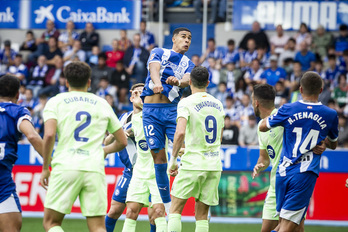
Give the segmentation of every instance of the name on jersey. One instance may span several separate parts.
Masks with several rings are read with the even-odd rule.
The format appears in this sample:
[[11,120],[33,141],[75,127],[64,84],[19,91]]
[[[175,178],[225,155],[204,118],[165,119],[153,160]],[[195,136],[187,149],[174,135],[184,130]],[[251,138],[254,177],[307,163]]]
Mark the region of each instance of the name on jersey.
[[202,102],[196,105],[194,108],[198,113],[202,108],[207,107],[212,107],[218,109],[220,111],[222,111],[221,106],[220,108],[219,104],[216,103],[211,101],[206,101]]
[[327,127],[325,120],[324,120],[317,114],[313,114],[313,112],[300,112],[295,114],[294,113],[293,117],[288,118],[288,121],[290,125],[297,121],[297,120],[306,119],[311,119],[317,122],[321,128],[322,130]]
[[64,102],[67,104],[75,102],[85,102],[89,103],[93,105],[96,105],[97,103],[97,101],[89,98],[88,97],[84,97],[80,96],[80,97],[75,96],[75,97],[66,98],[65,97]]

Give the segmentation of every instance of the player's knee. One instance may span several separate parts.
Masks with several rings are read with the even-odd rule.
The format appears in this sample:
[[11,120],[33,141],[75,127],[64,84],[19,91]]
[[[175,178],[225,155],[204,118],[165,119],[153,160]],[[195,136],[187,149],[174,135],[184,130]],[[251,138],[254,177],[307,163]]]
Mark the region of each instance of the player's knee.
[[133,219],[133,220],[137,220],[138,214],[138,212],[132,208],[128,207],[130,208],[127,208],[126,214],[126,218]]
[[165,215],[164,211],[165,211],[164,207],[156,207],[154,210],[153,216],[153,220],[160,217],[164,217]]
[[108,217],[115,219],[118,219],[122,213],[123,211],[124,210],[117,207],[110,207],[110,209],[108,213]]

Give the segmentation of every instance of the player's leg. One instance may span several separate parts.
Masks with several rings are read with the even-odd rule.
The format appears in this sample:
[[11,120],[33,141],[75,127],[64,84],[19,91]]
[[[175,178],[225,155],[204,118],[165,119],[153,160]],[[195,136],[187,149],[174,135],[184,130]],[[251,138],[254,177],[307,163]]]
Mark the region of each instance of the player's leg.
[[59,212],[52,209],[46,208],[44,210],[43,226],[46,232],[63,232],[63,230],[61,227],[62,222],[64,218],[65,214]]
[[295,232],[297,228],[299,225],[295,223],[292,221],[282,218],[282,220],[280,224],[280,228],[279,228],[278,232]]
[[163,203],[162,202],[161,196],[157,187],[156,181],[155,178],[150,179],[146,180],[146,184],[148,187],[149,191],[151,195],[152,206],[151,215],[154,220],[156,227],[156,231],[159,232],[167,232],[167,223],[165,217],[165,207]]
[[16,193],[17,192],[13,192],[7,199],[0,203],[0,231],[19,232],[21,228],[22,224],[21,205],[20,207],[19,199]]
[[147,209],[148,213],[148,214],[150,225],[150,232],[156,232],[156,227],[154,219],[154,211],[151,205],[151,202],[150,205]]
[[302,220],[299,226],[297,227],[296,232],[304,232],[304,224],[305,218],[303,219]]
[[88,215],[87,220],[87,225],[90,232],[106,232],[106,230],[104,222],[104,216],[95,216],[89,217]]
[[195,211],[196,227],[195,232],[208,232],[209,230],[208,216],[209,208],[210,206],[205,204],[202,202],[198,200],[197,199],[195,206]]
[[169,218],[168,223],[168,231],[173,232],[181,232],[182,228],[181,219],[181,215],[184,207],[186,203],[188,198],[186,199],[182,199],[178,198],[173,195],[172,196],[172,203],[170,207],[170,213],[168,217]]
[[127,206],[126,219],[123,228],[122,232],[135,232],[136,226],[136,221],[140,212],[140,211],[143,206],[144,205],[137,202],[128,202],[127,200]]
[[269,232],[273,230],[277,227],[278,223],[278,220],[271,220],[263,219],[262,222],[261,232]]
[[263,219],[262,223],[261,232],[269,232],[273,230],[277,227],[279,219],[278,215],[277,217],[276,206],[276,198],[275,191],[271,190],[269,190],[267,194],[263,208],[262,219]]

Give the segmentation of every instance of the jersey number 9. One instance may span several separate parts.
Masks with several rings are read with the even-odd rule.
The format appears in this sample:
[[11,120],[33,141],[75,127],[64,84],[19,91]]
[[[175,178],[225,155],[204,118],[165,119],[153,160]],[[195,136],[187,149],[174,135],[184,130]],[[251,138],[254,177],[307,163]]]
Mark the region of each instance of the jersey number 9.
[[206,130],[208,133],[212,133],[212,138],[210,138],[210,135],[206,135],[205,138],[207,143],[211,144],[215,142],[217,137],[217,122],[214,116],[210,115],[206,117],[205,122],[205,126]]

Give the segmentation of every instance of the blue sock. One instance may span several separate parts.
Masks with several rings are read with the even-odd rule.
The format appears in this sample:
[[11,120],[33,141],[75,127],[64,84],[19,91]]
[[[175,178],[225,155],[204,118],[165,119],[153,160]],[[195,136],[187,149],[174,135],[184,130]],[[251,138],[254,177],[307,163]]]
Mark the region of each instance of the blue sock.
[[115,225],[117,221],[117,219],[115,219],[108,217],[108,215],[105,216],[105,221],[106,231],[109,232],[113,232],[115,227]]
[[150,232],[156,232],[156,226],[150,223],[150,228],[151,228]]
[[163,203],[167,203],[171,201],[170,195],[169,182],[168,176],[167,173],[167,163],[163,164],[154,164],[155,170],[156,180]]

